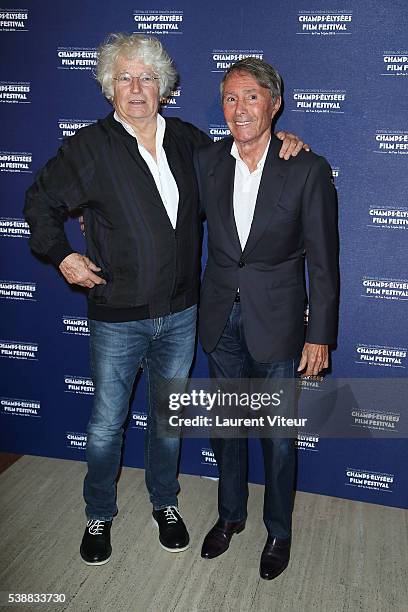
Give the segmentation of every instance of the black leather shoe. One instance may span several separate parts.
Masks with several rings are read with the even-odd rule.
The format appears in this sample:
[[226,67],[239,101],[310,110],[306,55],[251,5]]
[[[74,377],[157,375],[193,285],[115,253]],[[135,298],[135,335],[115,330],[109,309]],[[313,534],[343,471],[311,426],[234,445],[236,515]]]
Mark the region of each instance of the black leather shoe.
[[201,553],[201,557],[208,559],[214,558],[224,553],[229,547],[230,541],[234,533],[238,534],[243,531],[245,527],[245,520],[237,522],[229,522],[219,519],[206,536],[203,543]]
[[266,543],[261,556],[260,567],[260,577],[267,580],[272,580],[281,574],[285,570],[289,563],[291,542],[290,538],[286,539],[278,538],[269,536]]
[[111,549],[110,533],[112,521],[92,520],[88,520],[80,548],[80,553],[83,560],[87,565],[102,565],[107,563],[111,557],[112,547]]
[[153,510],[152,516],[154,523],[158,526],[159,532],[159,542],[164,549],[170,552],[181,552],[187,549],[189,545],[189,535],[181,515],[176,506],[169,506],[160,510]]

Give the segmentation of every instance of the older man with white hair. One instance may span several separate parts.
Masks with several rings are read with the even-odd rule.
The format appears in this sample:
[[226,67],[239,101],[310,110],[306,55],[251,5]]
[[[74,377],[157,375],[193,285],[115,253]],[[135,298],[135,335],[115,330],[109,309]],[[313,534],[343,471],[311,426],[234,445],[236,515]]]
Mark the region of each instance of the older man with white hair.
[[[160,98],[169,94],[176,84],[177,75],[170,58],[158,40],[140,35],[113,34],[99,49],[97,78],[114,111],[98,122],[81,130],[66,142],[41,171],[27,194],[25,212],[31,231],[30,245],[33,251],[47,256],[59,269],[68,282],[88,289],[88,315],[90,322],[91,370],[95,388],[93,408],[88,427],[87,448],[88,471],[84,483],[87,523],[80,550],[83,561],[90,565],[101,565],[109,561],[111,554],[110,529],[116,512],[116,482],[119,470],[124,428],[134,381],[141,363],[147,376],[147,399],[148,421],[145,443],[145,477],[162,548],[171,552],[183,551],[189,546],[189,535],[177,506],[179,437],[163,438],[157,434],[158,408],[163,382],[187,378],[193,358],[196,330],[196,314],[199,286],[201,229],[198,212],[198,193],[193,163],[193,151],[209,141],[209,137],[192,125],[175,118],[164,118],[158,113]],[[86,256],[73,251],[64,232],[64,223],[69,212],[76,209],[83,211],[86,229]],[[282,155],[296,154],[304,144],[290,137],[284,141]]]

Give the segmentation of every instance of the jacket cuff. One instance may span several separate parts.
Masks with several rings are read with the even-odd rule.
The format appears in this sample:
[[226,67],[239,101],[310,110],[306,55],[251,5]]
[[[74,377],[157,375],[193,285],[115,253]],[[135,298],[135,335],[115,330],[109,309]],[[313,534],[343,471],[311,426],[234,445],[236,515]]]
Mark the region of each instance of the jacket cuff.
[[316,344],[332,346],[332,345],[336,344],[337,339],[335,335],[327,335],[327,334],[323,336],[314,334],[307,334],[306,332],[306,335],[305,342],[313,344]]
[[48,258],[51,260],[54,265],[58,268],[61,262],[69,255],[75,252],[71,247],[67,241],[62,244],[58,244],[53,246],[47,253]]

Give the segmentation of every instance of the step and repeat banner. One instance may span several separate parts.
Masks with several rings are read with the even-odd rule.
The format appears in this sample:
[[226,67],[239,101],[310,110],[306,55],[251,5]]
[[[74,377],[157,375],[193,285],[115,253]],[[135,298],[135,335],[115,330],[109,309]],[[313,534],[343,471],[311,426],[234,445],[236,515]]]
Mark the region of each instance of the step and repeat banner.
[[[0,239],[0,365],[1,369],[0,408],[1,450],[80,460],[85,459],[86,431],[94,391],[88,363],[89,334],[84,293],[68,286],[52,265],[31,254],[28,245],[29,229],[22,215],[25,190],[65,138],[111,112],[93,77],[98,46],[110,32],[140,33],[159,37],[174,60],[181,77],[178,86],[163,103],[163,115],[190,121],[217,140],[228,134],[219,102],[219,81],[231,63],[248,55],[263,58],[278,68],[284,80],[284,108],[277,127],[297,133],[331,164],[339,201],[339,223],[341,242],[341,301],[339,342],[332,356],[332,377],[377,381],[386,379],[400,393],[407,376],[408,314],[407,240],[408,236],[408,132],[407,109],[408,78],[407,17],[405,0],[338,1],[256,0],[250,2],[187,1],[91,0],[33,0],[26,2],[8,1],[0,11],[1,70],[0,75],[0,176],[1,184]],[[406,401],[397,401],[391,391],[379,401],[356,402],[340,435],[322,436],[319,431],[298,435],[298,489],[397,507],[408,507]],[[143,439],[146,422],[143,374],[132,399],[125,442],[124,465],[143,467]],[[180,471],[215,477],[218,471],[207,439],[186,439],[183,444]],[[259,442],[251,440],[250,480],[262,483],[263,473]],[[67,233],[74,247],[83,252],[84,244],[76,219],[67,222]],[[323,380],[303,383],[308,404],[318,401]],[[199,346],[193,376],[206,377],[206,357]]]

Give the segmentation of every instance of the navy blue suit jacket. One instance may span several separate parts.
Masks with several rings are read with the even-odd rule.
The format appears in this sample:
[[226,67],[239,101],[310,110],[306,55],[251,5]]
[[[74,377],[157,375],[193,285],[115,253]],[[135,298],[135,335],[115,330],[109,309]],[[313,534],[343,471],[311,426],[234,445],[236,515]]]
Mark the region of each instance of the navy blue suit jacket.
[[231,137],[197,150],[195,161],[201,195],[201,205],[206,216],[208,227],[208,258],[201,291],[199,322],[200,339],[205,350],[210,353],[215,347],[227,322],[237,290],[239,287],[245,336],[248,348],[255,360],[262,362],[276,362],[299,356],[305,339],[304,314],[307,297],[305,278],[305,265],[307,261],[308,282],[309,320],[306,335],[307,342],[322,344],[336,343],[339,287],[338,263],[337,199],[329,165],[323,157],[302,151],[298,156],[287,161],[279,159],[280,141],[272,136],[260,184],[253,221],[247,243],[242,252],[234,219],[233,198],[235,160],[230,153],[232,142]]

